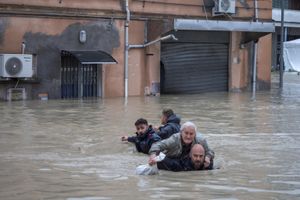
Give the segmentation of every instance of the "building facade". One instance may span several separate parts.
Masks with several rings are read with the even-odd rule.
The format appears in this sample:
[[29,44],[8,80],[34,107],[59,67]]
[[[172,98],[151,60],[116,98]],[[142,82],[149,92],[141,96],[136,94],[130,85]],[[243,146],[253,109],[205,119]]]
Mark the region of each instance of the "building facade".
[[[272,0],[249,0],[245,1],[233,0],[222,1],[204,0],[89,0],[88,3],[78,0],[56,0],[50,1],[28,0],[0,0],[0,54],[27,54],[32,55],[32,77],[9,77],[1,76],[0,81],[0,99],[6,99],[10,88],[25,88],[27,99],[37,99],[42,94],[47,94],[50,99],[68,98],[99,97],[138,96],[148,93],[179,94],[221,91],[242,91],[251,89],[254,75],[256,83],[254,87],[259,90],[270,88],[271,55],[271,49],[273,26],[272,21]],[[1,63],[4,70],[5,63]]]

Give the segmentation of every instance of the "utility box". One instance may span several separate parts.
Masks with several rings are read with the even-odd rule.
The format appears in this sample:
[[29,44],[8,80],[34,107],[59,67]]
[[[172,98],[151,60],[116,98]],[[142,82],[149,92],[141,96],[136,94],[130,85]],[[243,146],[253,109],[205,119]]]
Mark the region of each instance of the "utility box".
[[214,6],[212,12],[213,16],[216,16],[226,14],[235,14],[236,12],[236,4],[235,0],[219,0],[215,1],[215,8]]
[[48,93],[39,93],[38,96],[40,100],[48,100]]
[[151,85],[151,93],[152,95],[156,95],[160,93],[160,82],[152,82]]
[[32,60],[32,55],[26,54],[0,54],[0,77],[8,78],[10,77],[17,78],[21,77],[24,78],[28,77],[26,78],[32,77],[33,73]]
[[26,100],[27,98],[26,92],[25,88],[9,88],[7,91],[7,100],[10,101]]

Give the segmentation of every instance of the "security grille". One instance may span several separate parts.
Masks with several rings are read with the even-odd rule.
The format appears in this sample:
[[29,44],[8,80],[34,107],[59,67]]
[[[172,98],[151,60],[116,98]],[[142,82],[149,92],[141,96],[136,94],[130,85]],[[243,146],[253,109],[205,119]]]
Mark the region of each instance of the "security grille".
[[98,79],[97,75],[98,73],[96,64],[82,64],[75,58],[71,55],[67,53],[62,53],[61,77],[61,98],[76,98],[93,97],[97,97],[97,92],[98,88],[97,79]]
[[162,62],[161,65],[161,93],[168,94],[193,94],[207,92],[228,91],[228,44],[204,43],[167,43],[162,45],[161,58]]

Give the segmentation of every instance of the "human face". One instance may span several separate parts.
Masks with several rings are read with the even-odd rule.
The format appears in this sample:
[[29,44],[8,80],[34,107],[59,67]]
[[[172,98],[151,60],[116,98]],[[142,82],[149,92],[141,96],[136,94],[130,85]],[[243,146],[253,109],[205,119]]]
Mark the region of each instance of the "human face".
[[146,132],[147,128],[148,130],[148,125],[144,124],[140,124],[136,126],[136,128],[138,135],[141,135]]
[[195,137],[196,133],[194,128],[192,127],[186,127],[182,130],[181,134],[183,142],[187,145],[191,144],[193,141]]
[[205,158],[204,151],[203,147],[199,148],[201,147],[196,147],[196,148],[191,150],[191,159],[193,164],[196,170],[197,169],[201,169],[204,164]]
[[161,118],[161,124],[165,125],[167,122],[167,117],[164,115],[162,115]]

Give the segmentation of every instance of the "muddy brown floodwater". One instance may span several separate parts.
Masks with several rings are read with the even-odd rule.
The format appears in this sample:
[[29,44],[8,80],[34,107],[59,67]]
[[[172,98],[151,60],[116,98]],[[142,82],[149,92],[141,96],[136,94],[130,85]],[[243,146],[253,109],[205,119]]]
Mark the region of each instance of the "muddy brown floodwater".
[[[169,95],[157,97],[131,97],[125,102],[123,98],[84,100],[65,100],[0,102],[0,200],[18,200],[63,199],[67,200],[146,199],[210,199],[219,200],[254,199],[291,200],[300,198],[300,77],[294,74],[285,82],[283,90],[278,90],[278,83],[274,82],[271,91],[259,92],[254,96],[250,93],[214,93],[195,95]],[[216,153],[216,162],[222,169],[210,171],[186,172],[174,172],[162,171],[156,176],[135,176],[135,168],[140,164],[146,164],[148,157],[136,152],[133,145],[120,142],[120,136],[134,133],[134,123],[137,118],[144,117],[152,124],[158,125],[160,111],[166,107],[173,108],[182,118],[183,123],[188,120],[195,122],[199,130],[207,139],[210,146]]]

